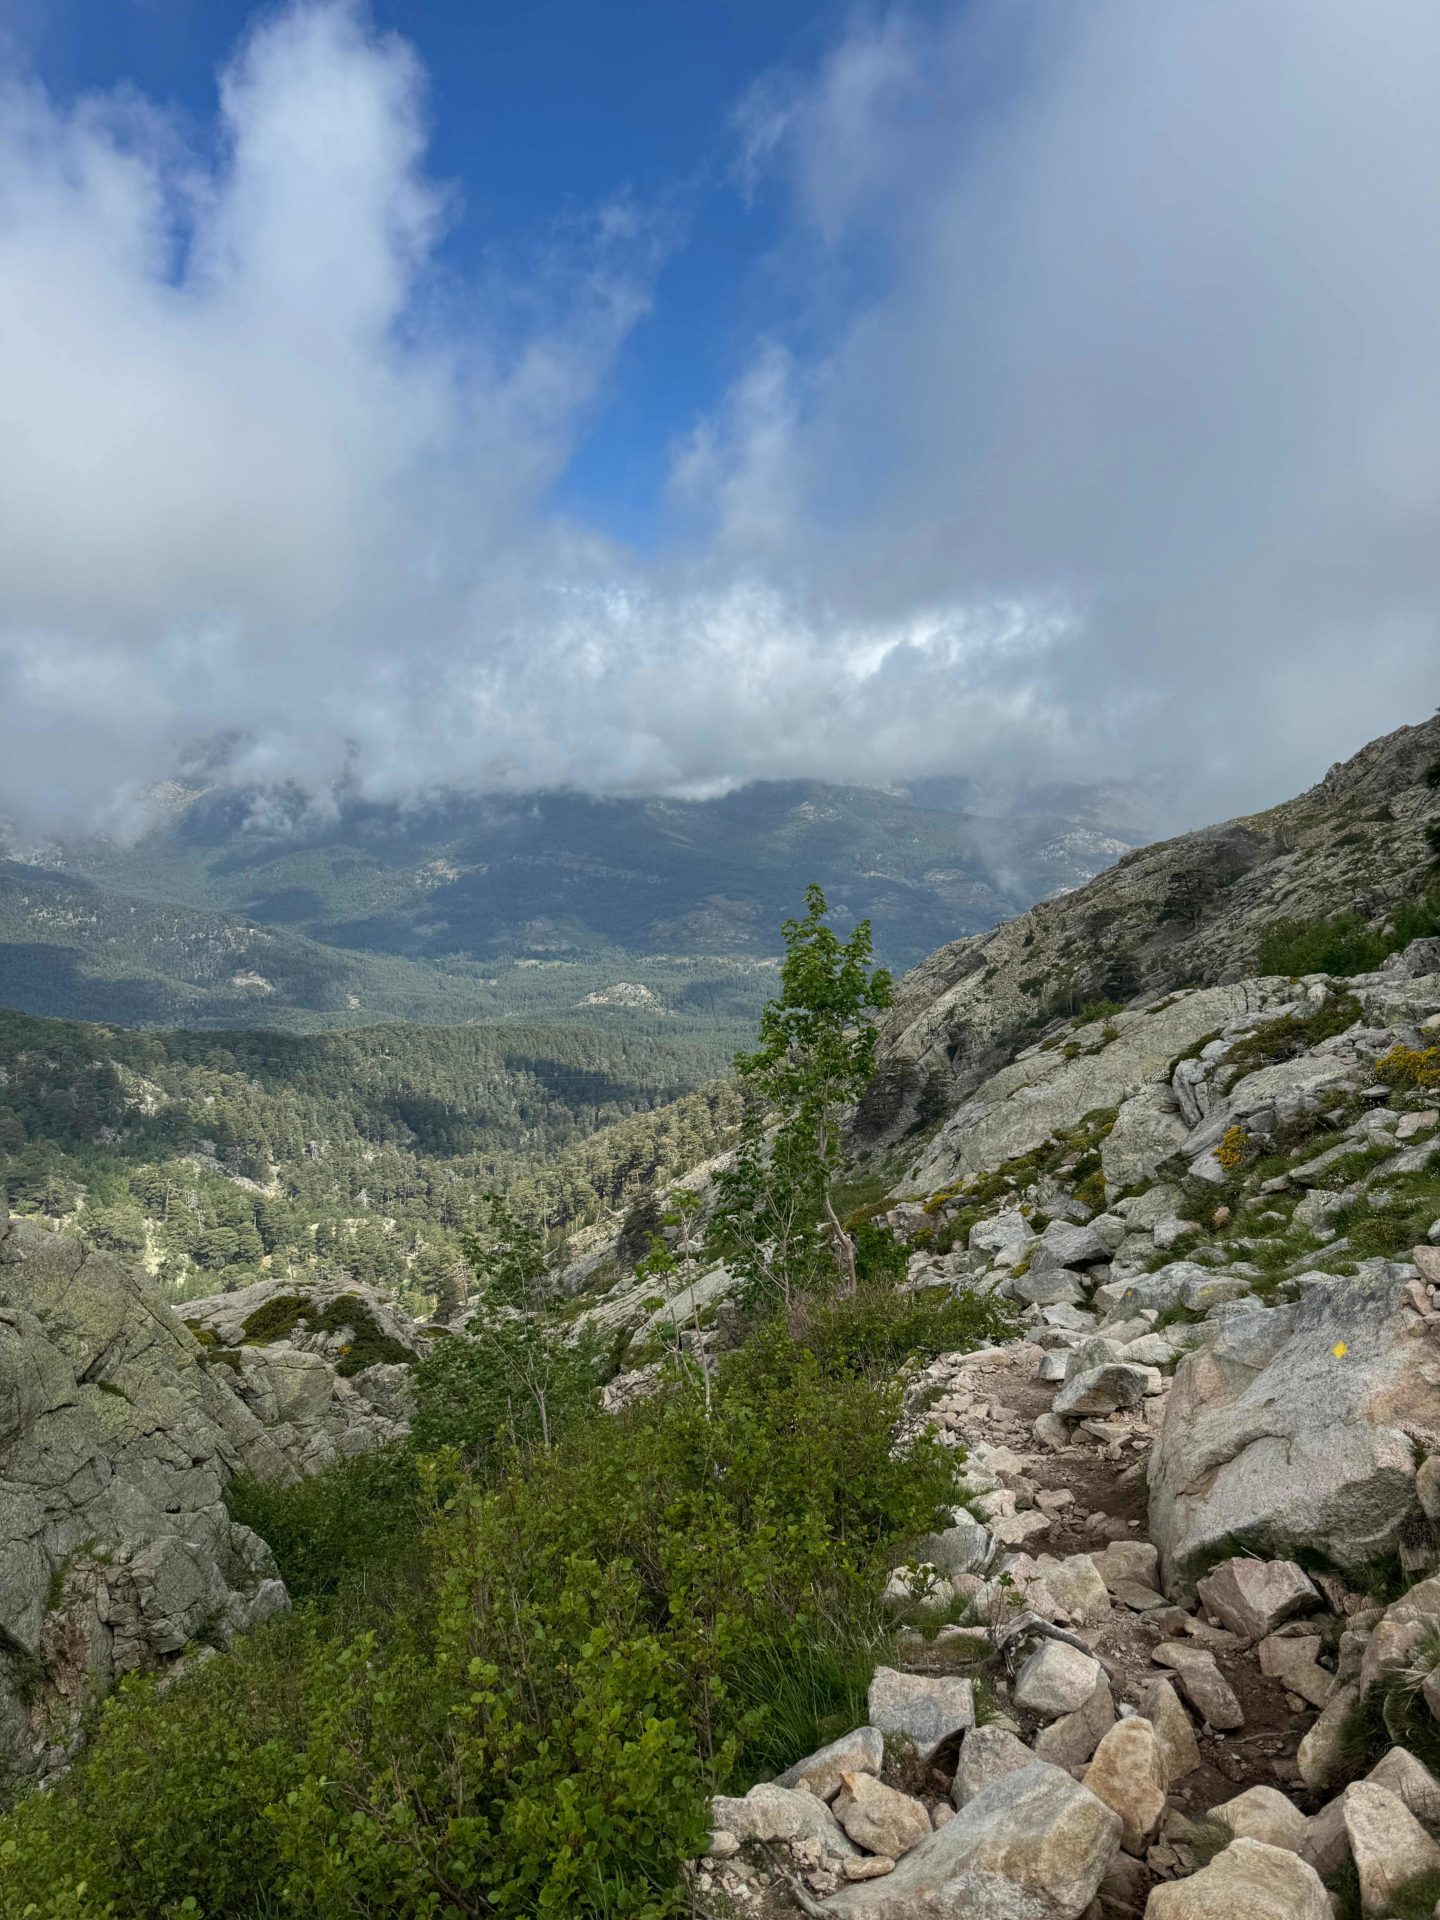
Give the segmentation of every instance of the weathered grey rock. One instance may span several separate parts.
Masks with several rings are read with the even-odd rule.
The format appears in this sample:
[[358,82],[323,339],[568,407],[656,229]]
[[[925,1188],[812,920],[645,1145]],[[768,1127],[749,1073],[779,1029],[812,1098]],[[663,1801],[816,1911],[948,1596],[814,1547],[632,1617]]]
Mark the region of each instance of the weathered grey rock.
[[1161,1377],[1154,1369],[1121,1362],[1113,1362],[1077,1375],[1067,1381],[1057,1396],[1052,1411],[1059,1415],[1073,1417],[1107,1414],[1136,1406],[1148,1393],[1160,1391]]
[[1329,1898],[1316,1871],[1292,1852],[1251,1839],[1236,1839],[1199,1872],[1186,1879],[1158,1885],[1151,1894],[1144,1920],[1328,1920],[1333,1920]]
[[1103,1621],[1110,1612],[1110,1596],[1091,1555],[1076,1554],[1060,1559],[1046,1558],[1039,1562],[1044,1584],[1075,1626],[1091,1626]]
[[1394,1793],[1417,1819],[1428,1826],[1440,1823],[1440,1781],[1406,1748],[1394,1747],[1383,1756],[1366,1777],[1369,1781]]
[[1359,1877],[1362,1911],[1368,1917],[1389,1914],[1394,1893],[1408,1880],[1440,1868],[1440,1849],[1396,1794],[1370,1780],[1350,1784],[1343,1795],[1344,1819],[1351,1853]]
[[1061,1716],[1042,1728],[1033,1742],[1037,1758],[1071,1770],[1083,1765],[1091,1756],[1105,1733],[1116,1720],[1113,1696],[1107,1679],[1101,1676],[1090,1697],[1079,1709]]
[[1088,1702],[1104,1672],[1097,1659],[1064,1642],[1047,1639],[1025,1661],[1016,1675],[1013,1692],[1015,1703],[1021,1710],[1050,1721],[1080,1709]]
[[1140,1683],[1137,1697],[1140,1710],[1153,1725],[1165,1751],[1169,1781],[1172,1785],[1200,1765],[1200,1755],[1192,1721],[1171,1682],[1158,1676]]
[[1160,1165],[1179,1150],[1189,1131],[1172,1088],[1162,1081],[1141,1089],[1120,1104],[1113,1128],[1101,1147],[1102,1169],[1108,1191],[1116,1194],[1141,1182],[1153,1179]]
[[1361,1693],[1368,1693],[1386,1673],[1398,1671],[1408,1666],[1424,1638],[1440,1626],[1440,1577],[1433,1577],[1416,1584],[1386,1609],[1367,1640],[1362,1658],[1359,1677]]
[[993,1552],[992,1536],[986,1526],[963,1508],[954,1511],[952,1525],[940,1533],[924,1537],[916,1546],[917,1562],[932,1564],[940,1573],[953,1574],[983,1571]]
[[741,1841],[782,1842],[813,1841],[826,1864],[835,1867],[858,1851],[825,1803],[807,1791],[783,1788],[771,1782],[754,1786],[744,1798],[717,1796],[710,1802],[713,1828],[730,1833]]
[[1308,1825],[1306,1817],[1285,1794],[1272,1787],[1258,1785],[1212,1808],[1209,1817],[1225,1826],[1235,1838],[1248,1838],[1297,1853],[1302,1851]]
[[235,1393],[228,1368],[212,1366],[153,1286],[109,1255],[25,1221],[10,1222],[0,1272],[0,1643],[29,1668],[22,1701],[16,1659],[0,1660],[0,1757],[23,1771],[66,1740],[85,1706],[128,1669],[172,1663],[201,1632],[221,1642],[286,1605],[286,1595],[265,1544],[229,1519],[222,1492],[241,1466],[271,1476],[287,1474],[283,1458]]
[[1343,1728],[1347,1717],[1360,1698],[1359,1685],[1351,1684],[1337,1688],[1313,1725],[1300,1741],[1296,1757],[1302,1779],[1311,1789],[1321,1789],[1335,1784],[1342,1775],[1344,1760]]
[[1036,1306],[1062,1306],[1078,1307],[1085,1297],[1079,1274],[1063,1266],[1039,1268],[1032,1267],[1029,1271],[1008,1281],[1004,1289],[1013,1299]]
[[933,1830],[929,1815],[921,1801],[888,1786],[868,1772],[847,1772],[832,1811],[850,1839],[866,1850],[898,1861]]
[[1061,1769],[1038,1763],[994,1781],[919,1845],[883,1880],[845,1889],[826,1902],[826,1910],[841,1915],[866,1915],[871,1920],[1076,1920],[1088,1907],[1117,1848],[1121,1824],[1115,1813]]
[[1111,1252],[1100,1235],[1091,1225],[1079,1225],[1063,1220],[1054,1220],[1046,1227],[1033,1251],[1031,1272],[1042,1272],[1053,1269],[1079,1269],[1108,1261]]
[[909,1674],[882,1666],[876,1669],[868,1693],[869,1722],[888,1740],[899,1738],[912,1743],[921,1761],[929,1761],[944,1744],[975,1724],[973,1682],[956,1677]]
[[865,1725],[850,1732],[794,1764],[777,1778],[776,1784],[789,1789],[804,1788],[823,1800],[832,1800],[840,1788],[842,1774],[864,1772],[879,1775],[884,1765],[884,1739],[880,1728]]
[[1118,1814],[1122,1822],[1122,1847],[1131,1854],[1142,1854],[1154,1838],[1166,1808],[1168,1770],[1164,1748],[1152,1723],[1139,1715],[1120,1720],[1104,1734],[1085,1773],[1084,1785]]
[[1416,1476],[1416,1494],[1426,1518],[1432,1521],[1440,1520],[1440,1454],[1428,1455],[1418,1466]]
[[1292,1561],[1236,1557],[1226,1561],[1197,1583],[1197,1596],[1204,1611],[1244,1639],[1257,1642],[1272,1633],[1278,1625],[1297,1614],[1319,1608],[1323,1603],[1319,1592],[1301,1568]]
[[1180,1361],[1150,1465],[1150,1537],[1159,1545],[1167,1586],[1184,1586],[1200,1556],[1229,1540],[1241,1541],[1261,1555],[1282,1558],[1319,1539],[1340,1566],[1356,1566],[1393,1547],[1403,1521],[1416,1509],[1414,1439],[1440,1444],[1440,1347],[1398,1280],[1360,1275],[1308,1289],[1296,1306],[1249,1313],[1220,1324],[1212,1340]]
[[1120,1540],[1111,1542],[1091,1557],[1102,1578],[1112,1590],[1117,1579],[1132,1580],[1153,1588],[1159,1587],[1158,1552],[1149,1541]]
[[1012,1266],[1020,1264],[1037,1238],[1028,1222],[1018,1208],[1009,1208],[995,1214],[973,1226],[970,1231],[967,1244],[972,1251],[985,1253],[998,1264]]
[[1277,1679],[1289,1692],[1297,1695],[1317,1708],[1323,1708],[1335,1687],[1336,1675],[1321,1666],[1317,1658],[1322,1642],[1319,1636],[1290,1637],[1284,1634],[1275,1634],[1261,1641],[1258,1651],[1261,1671],[1266,1677]]
[[[417,1324],[380,1291],[364,1285],[322,1280],[264,1280],[234,1292],[185,1302],[182,1317],[211,1356],[227,1355],[234,1389],[296,1474],[308,1474],[404,1436],[413,1407],[410,1366],[427,1348]],[[371,1366],[349,1378],[339,1370],[359,1340],[378,1336],[401,1358]],[[306,1314],[283,1336],[260,1340],[251,1329],[289,1300],[304,1300]],[[338,1323],[328,1330],[312,1330],[310,1323],[323,1316]]]
[[1220,1670],[1214,1656],[1209,1650],[1184,1642],[1162,1642],[1155,1647],[1152,1658],[1176,1673],[1182,1691],[1205,1721],[1221,1731],[1236,1730],[1243,1724],[1243,1714],[1236,1696]]
[[1013,1732],[993,1722],[972,1729],[964,1735],[951,1792],[952,1801],[957,1810],[997,1779],[1034,1764],[1036,1756]]

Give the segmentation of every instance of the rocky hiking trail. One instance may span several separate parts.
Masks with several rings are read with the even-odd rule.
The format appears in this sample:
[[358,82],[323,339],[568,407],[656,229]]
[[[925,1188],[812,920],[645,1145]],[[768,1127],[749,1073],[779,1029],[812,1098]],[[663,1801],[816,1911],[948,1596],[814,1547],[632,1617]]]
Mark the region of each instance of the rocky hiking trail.
[[[1205,989],[1159,1003],[1170,1059],[1157,1071],[1145,1004],[1031,1050],[970,1097],[968,1125],[944,1124],[960,1176],[930,1192],[891,1188],[883,1216],[911,1244],[910,1285],[996,1287],[1017,1311],[1016,1337],[973,1353],[943,1355],[908,1378],[900,1443],[926,1429],[965,1454],[963,1502],[888,1585],[895,1626],[869,1689],[868,1722],[743,1797],[715,1800],[712,1849],[692,1872],[697,1913],[920,1915],[932,1920],[1344,1920],[1440,1914],[1440,1094],[1440,942],[1420,941],[1370,977],[1239,982],[1219,1008]],[[1108,1110],[1086,1108],[1098,1054],[1112,1050],[1103,1075],[1119,1096]],[[946,1167],[932,1140],[913,1157],[927,1182]],[[985,1165],[965,1146],[979,1133],[1009,1152]]]

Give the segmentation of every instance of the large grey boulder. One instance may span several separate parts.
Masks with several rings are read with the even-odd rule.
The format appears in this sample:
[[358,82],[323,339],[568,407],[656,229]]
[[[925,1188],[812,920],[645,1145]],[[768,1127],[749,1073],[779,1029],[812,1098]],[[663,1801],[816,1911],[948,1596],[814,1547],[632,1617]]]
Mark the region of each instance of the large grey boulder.
[[865,1915],[871,1920],[1077,1920],[1090,1904],[1119,1845],[1121,1822],[1117,1815],[1061,1769],[1039,1762],[998,1779],[975,1796],[947,1823],[914,1848],[887,1877],[843,1890],[825,1903],[825,1910],[840,1915]]
[[1307,1920],[1333,1920],[1329,1897],[1317,1872],[1292,1851],[1242,1837],[1229,1845],[1202,1870],[1186,1879],[1163,1884],[1152,1890],[1144,1920]]
[[1108,1261],[1110,1257],[1110,1248],[1102,1236],[1093,1226],[1076,1224],[1065,1220],[1054,1220],[1046,1227],[1034,1249],[1031,1262],[1031,1272],[1038,1273],[1059,1269],[1073,1270]]
[[843,1830],[828,1805],[807,1791],[788,1789],[772,1783],[762,1783],[742,1797],[716,1796],[711,1803],[712,1824],[717,1831],[733,1834],[739,1841],[782,1842],[810,1841],[816,1844],[826,1865],[836,1866],[859,1851]]
[[[412,1409],[411,1366],[426,1350],[426,1339],[415,1322],[382,1293],[363,1285],[321,1280],[291,1281],[265,1280],[243,1289],[184,1303],[183,1320],[213,1360],[229,1366],[235,1390],[297,1475],[309,1474],[404,1436]],[[381,1358],[357,1367],[372,1351]]]
[[1297,1305],[1237,1315],[1217,1324],[1213,1336],[1179,1362],[1149,1471],[1149,1535],[1159,1549],[1167,1588],[1187,1590],[1202,1559],[1225,1545],[1285,1559],[1319,1540],[1340,1567],[1356,1567],[1393,1548],[1403,1524],[1416,1508],[1416,1441],[1427,1451],[1440,1446],[1440,1319],[1418,1313],[1402,1280],[1374,1271],[1307,1289]]
[[1102,1170],[1108,1191],[1116,1195],[1133,1186],[1153,1179],[1160,1165],[1179,1150],[1187,1135],[1187,1124],[1171,1086],[1162,1082],[1142,1088],[1119,1106],[1115,1124],[1101,1148]]
[[975,1724],[973,1681],[952,1676],[911,1674],[881,1666],[873,1674],[868,1697],[869,1721],[887,1740],[896,1739],[910,1742],[923,1762],[932,1759],[942,1746]]
[[263,1475],[287,1472],[282,1456],[235,1392],[229,1368],[213,1366],[152,1285],[109,1256],[29,1222],[11,1223],[0,1268],[0,1757],[21,1769],[54,1762],[86,1706],[129,1669],[170,1664],[201,1638],[220,1644],[287,1604],[285,1592],[264,1542],[229,1518],[222,1493],[227,1480],[243,1466]]

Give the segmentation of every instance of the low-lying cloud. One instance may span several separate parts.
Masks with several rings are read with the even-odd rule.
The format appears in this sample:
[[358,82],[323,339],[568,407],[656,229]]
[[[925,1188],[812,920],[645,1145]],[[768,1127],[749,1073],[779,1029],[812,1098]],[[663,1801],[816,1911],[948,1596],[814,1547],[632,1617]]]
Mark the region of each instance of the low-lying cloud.
[[792,312],[672,452],[670,547],[644,558],[549,503],[619,351],[664,288],[670,221],[624,199],[464,285],[446,273],[441,240],[464,206],[426,171],[424,77],[411,50],[341,3],[265,16],[224,75],[217,158],[202,159],[158,108],[126,92],[61,108],[34,81],[15,79],[0,108],[0,811],[40,826],[116,817],[132,793],[223,733],[229,778],[327,783],[342,771],[372,795],[401,797],[439,785],[701,791],[745,778],[807,774],[872,781],[971,771],[1044,781],[1162,773],[1187,816],[1276,799],[1375,732],[1431,710],[1440,673],[1439,119],[1440,15],[1422,0],[1256,0],[1242,7],[984,0],[938,14],[892,9],[856,20],[814,72],[763,75],[735,112],[727,192],[787,197],[785,255],[764,268]]

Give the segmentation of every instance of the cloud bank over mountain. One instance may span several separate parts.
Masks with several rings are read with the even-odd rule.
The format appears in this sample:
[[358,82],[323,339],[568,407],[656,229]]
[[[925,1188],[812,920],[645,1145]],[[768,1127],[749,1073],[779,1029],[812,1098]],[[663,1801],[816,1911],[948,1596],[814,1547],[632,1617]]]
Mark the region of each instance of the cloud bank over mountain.
[[229,778],[329,783],[342,771],[377,797],[452,785],[703,791],[748,778],[799,775],[878,781],[997,769],[1041,779],[1163,775],[1182,817],[1252,806],[1304,783],[1329,759],[1435,704],[1440,656],[1440,250],[1439,14],[1420,0],[1266,0],[1208,7],[984,0],[972,7],[860,14],[811,70],[763,74],[736,107],[714,192],[785,197],[785,246],[754,266],[786,321],[752,342],[732,386],[672,449],[662,538],[644,555],[555,509],[551,490],[589,431],[619,353],[644,351],[643,322],[686,235],[672,213],[619,197],[463,281],[443,247],[465,204],[427,169],[425,78],[415,51],[339,3],[262,15],[221,79],[219,124],[199,131],[126,89],[63,106],[17,72],[0,105],[0,811],[39,825],[121,817],[133,792],[222,736]]

